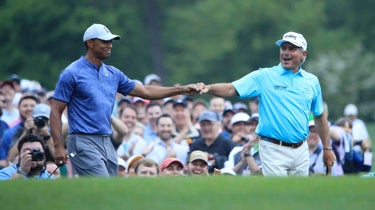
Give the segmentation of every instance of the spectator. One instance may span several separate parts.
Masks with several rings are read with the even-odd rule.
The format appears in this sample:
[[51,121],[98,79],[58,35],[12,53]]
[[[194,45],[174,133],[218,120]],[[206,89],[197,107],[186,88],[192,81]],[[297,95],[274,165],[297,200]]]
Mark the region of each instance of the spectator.
[[198,119],[201,113],[207,110],[207,106],[205,101],[203,99],[199,99],[194,101],[191,113],[192,115],[192,122],[195,127],[199,127]]
[[195,127],[192,123],[191,118],[191,114],[187,106],[187,103],[183,100],[178,100],[174,101],[173,106],[172,117],[176,125],[176,131],[174,141],[179,144],[183,145],[188,151],[189,149],[188,143],[189,144],[196,141],[200,136],[200,132]]
[[182,162],[175,158],[173,158],[169,157],[169,158],[164,159],[160,165],[160,172],[162,176],[180,176],[184,175],[184,166]]
[[144,156],[140,155],[136,155],[131,157],[125,162],[127,163],[126,168],[127,175],[128,177],[135,176],[135,166],[136,162],[144,158]]
[[174,99],[172,97],[168,97],[168,98],[163,99],[163,113],[172,113],[173,109]]
[[130,157],[134,155],[141,155],[142,151],[146,148],[147,144],[147,142],[140,136],[133,133],[136,124],[137,118],[137,109],[133,106],[127,106],[129,107],[124,107],[120,112],[120,118],[121,122],[125,124],[129,130],[123,137],[122,135],[122,142],[120,145],[117,150],[117,155],[123,159],[126,160]]
[[[314,175],[325,174],[326,172],[326,168],[323,163],[323,152],[321,143],[320,138],[316,130],[314,121],[312,119],[309,123],[309,135],[307,139],[308,146],[309,150],[310,165],[309,170],[310,175]],[[334,163],[333,168],[337,167]],[[335,171],[337,170],[332,170]]]
[[19,109],[20,117],[23,120],[13,127],[7,130],[4,134],[2,140],[0,144],[0,165],[5,166],[9,165],[7,159],[10,148],[14,146],[21,136],[25,135],[30,131],[28,130],[34,126],[34,122],[32,116],[32,112],[35,106],[40,102],[38,97],[28,94],[26,94],[20,99],[18,109]]
[[222,119],[223,128],[223,132],[220,134],[224,137],[229,139],[231,138],[233,133],[232,129],[231,120],[235,113],[231,104],[224,109]]
[[8,127],[12,127],[16,125],[15,121],[19,118],[19,111],[16,106],[13,102],[16,93],[12,82],[8,80],[0,83],[0,90],[3,94],[4,97],[2,110],[3,114],[0,119],[4,121],[10,126]]
[[250,110],[250,114],[253,115],[254,113],[258,113],[259,111],[259,101],[258,97],[253,97],[249,99],[248,105]]
[[372,143],[369,135],[367,129],[365,122],[357,117],[358,115],[358,109],[356,105],[352,104],[347,104],[344,110],[344,115],[351,121],[352,127],[352,132],[354,147],[355,150],[361,152],[361,153],[370,151],[372,147]]
[[156,122],[156,126],[157,138],[150,143],[149,144],[147,149],[143,151],[143,155],[155,161],[159,164],[166,158],[171,157],[175,157],[181,161],[181,162],[185,163],[187,158],[188,149],[179,144],[174,141],[172,136],[174,129],[174,122],[170,115],[164,114],[157,118]]
[[148,100],[146,100],[142,98],[138,97],[133,97],[132,100],[132,105],[136,107],[138,111],[138,122],[140,122],[145,125],[147,124],[146,111],[146,109],[147,105],[151,102]]
[[208,170],[208,154],[205,152],[197,150],[196,150],[192,152],[191,151],[189,158],[189,160],[187,166],[187,175],[192,176],[196,175],[203,176],[207,176],[209,175]]
[[125,177],[126,175],[126,164],[124,160],[121,158],[119,157],[117,158],[118,162],[118,176],[121,177]]
[[157,127],[156,122],[157,118],[163,114],[161,105],[157,103],[151,103],[146,106],[146,115],[147,123],[145,127],[144,136],[143,136],[147,143],[151,142],[156,139],[157,135],[156,128]]
[[220,97],[213,97],[210,99],[209,108],[209,109],[214,111],[218,113],[221,117],[222,115],[222,114],[225,108],[225,102],[224,98]]
[[16,165],[12,165],[7,167],[0,170],[0,180],[5,180],[21,178],[28,179],[28,178],[45,179],[56,179],[52,176],[45,170],[46,160],[44,150],[45,146],[43,142],[39,137],[32,134],[28,134],[20,139],[18,146],[18,151],[20,155],[19,161]]
[[[1,120],[0,121],[0,143],[1,141],[1,140],[5,131],[10,128],[9,127],[8,125],[5,121]],[[1,117],[3,113],[2,111],[5,106],[5,102],[4,104],[5,101],[6,103],[5,98],[2,92],[0,90],[0,117]]]
[[154,74],[150,74],[146,76],[144,80],[144,85],[152,85],[159,86],[163,85],[161,83],[161,79],[158,75]]
[[219,129],[221,128],[220,117],[218,113],[211,110],[209,110],[202,113],[198,120],[200,124],[202,137],[195,142],[190,145],[190,151],[192,152],[196,150],[200,150],[208,153],[209,172],[212,173],[214,172],[214,168],[220,169],[224,167],[224,163],[228,158],[228,156],[233,147],[233,145],[230,140],[226,139],[219,135]]
[[144,158],[142,159],[137,161],[134,166],[135,176],[140,177],[157,177],[159,174],[159,165],[153,160],[148,158]]
[[233,106],[234,112],[236,113],[240,112],[247,113],[248,111],[248,107],[246,106],[247,105],[241,102],[236,102]]

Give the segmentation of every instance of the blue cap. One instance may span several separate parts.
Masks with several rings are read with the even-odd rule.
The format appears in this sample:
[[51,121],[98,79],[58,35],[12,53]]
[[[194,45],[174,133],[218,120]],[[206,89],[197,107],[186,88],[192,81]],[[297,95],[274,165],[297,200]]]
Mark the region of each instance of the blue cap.
[[205,121],[216,122],[220,121],[220,117],[218,113],[214,111],[210,110],[206,110],[208,111],[205,111],[199,116],[198,121],[200,122]]

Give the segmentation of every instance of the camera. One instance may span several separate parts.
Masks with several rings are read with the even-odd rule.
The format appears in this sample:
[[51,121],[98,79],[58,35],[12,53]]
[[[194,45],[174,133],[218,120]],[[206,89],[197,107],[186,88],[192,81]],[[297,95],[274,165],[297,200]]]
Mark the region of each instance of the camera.
[[33,149],[30,153],[32,157],[32,161],[40,161],[44,160],[44,156],[45,156],[44,152],[43,152],[39,149]]
[[34,124],[35,124],[37,128],[42,128],[46,126],[48,119],[48,118],[40,116],[41,117],[35,117],[34,120]]

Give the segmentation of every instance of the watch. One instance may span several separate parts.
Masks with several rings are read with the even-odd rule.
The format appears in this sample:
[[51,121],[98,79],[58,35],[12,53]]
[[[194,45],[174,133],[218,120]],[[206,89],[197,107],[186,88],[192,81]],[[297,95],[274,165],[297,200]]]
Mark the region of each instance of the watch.
[[24,171],[19,167],[17,167],[17,174],[19,174],[27,177],[28,175],[29,174]]

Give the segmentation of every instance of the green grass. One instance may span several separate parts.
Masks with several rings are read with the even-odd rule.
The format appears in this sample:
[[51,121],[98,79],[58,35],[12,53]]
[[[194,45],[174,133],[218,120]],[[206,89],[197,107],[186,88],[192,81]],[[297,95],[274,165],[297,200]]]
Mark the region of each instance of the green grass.
[[138,178],[123,179],[117,178],[95,178],[63,179],[51,181],[31,180],[17,180],[0,182],[0,201],[2,210],[11,209],[106,209],[202,209],[230,209],[279,209],[335,209],[339,210],[350,209],[373,209],[375,204],[374,199],[375,179],[356,177],[313,177],[305,178],[295,177],[281,178],[215,176],[217,177],[200,177]]

